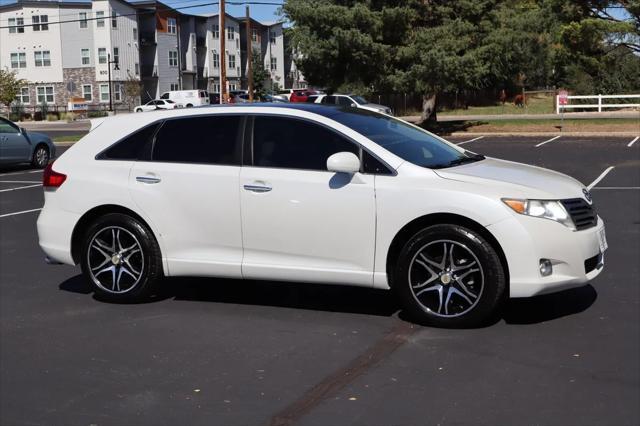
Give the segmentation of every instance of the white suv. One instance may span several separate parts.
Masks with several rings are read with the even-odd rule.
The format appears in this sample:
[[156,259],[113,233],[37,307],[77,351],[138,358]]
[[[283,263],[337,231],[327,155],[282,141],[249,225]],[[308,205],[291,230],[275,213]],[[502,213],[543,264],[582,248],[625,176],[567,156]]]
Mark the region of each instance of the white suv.
[[144,298],[163,276],[204,276],[344,284],[394,290],[404,308],[416,321],[442,326],[475,326],[494,314],[505,297],[526,297],[582,285],[602,272],[606,244],[603,221],[595,213],[588,191],[578,181],[554,171],[476,155],[406,122],[365,110],[329,108],[311,104],[265,106],[234,106],[178,110],[107,118],[47,168],[44,177],[46,203],[38,219],[39,242],[50,263],[79,264],[98,295],[118,301]]

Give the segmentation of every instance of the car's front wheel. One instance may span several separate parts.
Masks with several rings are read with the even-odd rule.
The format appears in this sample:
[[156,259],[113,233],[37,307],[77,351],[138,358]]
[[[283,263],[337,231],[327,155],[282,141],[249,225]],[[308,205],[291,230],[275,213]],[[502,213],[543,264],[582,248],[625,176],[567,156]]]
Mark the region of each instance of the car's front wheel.
[[481,325],[496,313],[505,292],[506,284],[506,277],[500,258],[492,245],[476,232],[463,226],[446,224],[431,226],[419,231],[408,240],[400,253],[393,276],[393,288],[399,297],[404,309],[414,321],[426,324],[443,327],[471,327]]
[[103,216],[96,220],[85,232],[83,242],[81,264],[84,275],[92,285],[97,295],[105,299],[122,302],[138,301],[143,300],[151,295],[154,286],[163,276],[160,249],[151,231],[142,223],[130,216],[118,213],[111,213]]
[[49,162],[50,156],[48,147],[45,145],[38,145],[34,151],[33,154],[31,163],[34,168],[42,168],[46,167]]

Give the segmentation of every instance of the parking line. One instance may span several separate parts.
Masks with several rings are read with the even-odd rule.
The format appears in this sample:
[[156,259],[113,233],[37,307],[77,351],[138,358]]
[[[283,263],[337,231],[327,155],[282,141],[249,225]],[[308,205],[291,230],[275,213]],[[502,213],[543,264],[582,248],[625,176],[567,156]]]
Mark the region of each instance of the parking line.
[[635,137],[632,141],[629,142],[627,146],[630,147],[639,139],[640,139],[640,136],[637,136],[639,137]]
[[474,138],[470,140],[464,141],[456,144],[456,145],[460,145],[468,143],[479,140],[485,137],[486,136],[480,136],[475,138]]
[[25,170],[27,171],[16,172],[4,173],[0,173],[0,176],[7,176],[14,175],[25,174],[30,173],[28,174],[36,173],[40,173],[44,170]]
[[17,215],[34,212],[37,211],[39,211],[43,208],[36,208],[38,209],[34,209],[17,212],[0,215],[0,218],[2,218]]
[[5,192],[15,191],[18,190],[31,188],[38,187],[42,186],[42,184],[33,184],[35,185],[30,185],[13,188],[5,189],[0,190],[0,193]]
[[0,180],[0,183],[36,183],[40,183],[40,181],[32,181],[14,180]]
[[601,173],[601,174],[586,188],[590,190],[593,188],[614,168],[614,166],[610,166]]
[[535,147],[539,147],[545,144],[553,141],[561,137],[561,135],[559,135],[547,140],[542,142],[536,145],[535,146]]

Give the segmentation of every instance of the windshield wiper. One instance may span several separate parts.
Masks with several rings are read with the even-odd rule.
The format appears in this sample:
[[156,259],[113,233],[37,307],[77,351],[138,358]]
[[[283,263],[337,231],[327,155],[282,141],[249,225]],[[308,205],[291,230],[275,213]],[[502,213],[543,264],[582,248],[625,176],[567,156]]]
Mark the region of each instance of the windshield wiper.
[[427,167],[434,169],[438,169],[456,166],[461,165],[467,163],[479,161],[485,159],[485,156],[480,154],[474,154],[467,151],[467,156],[455,159],[447,163],[443,163],[434,165]]

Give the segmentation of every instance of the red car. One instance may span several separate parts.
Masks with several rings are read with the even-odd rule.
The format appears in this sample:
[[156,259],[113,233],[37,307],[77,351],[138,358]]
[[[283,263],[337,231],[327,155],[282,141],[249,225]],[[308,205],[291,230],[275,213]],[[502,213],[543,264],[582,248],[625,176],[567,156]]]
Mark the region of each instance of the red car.
[[317,94],[317,92],[312,90],[294,90],[290,97],[290,102],[306,102],[308,97],[308,96]]

